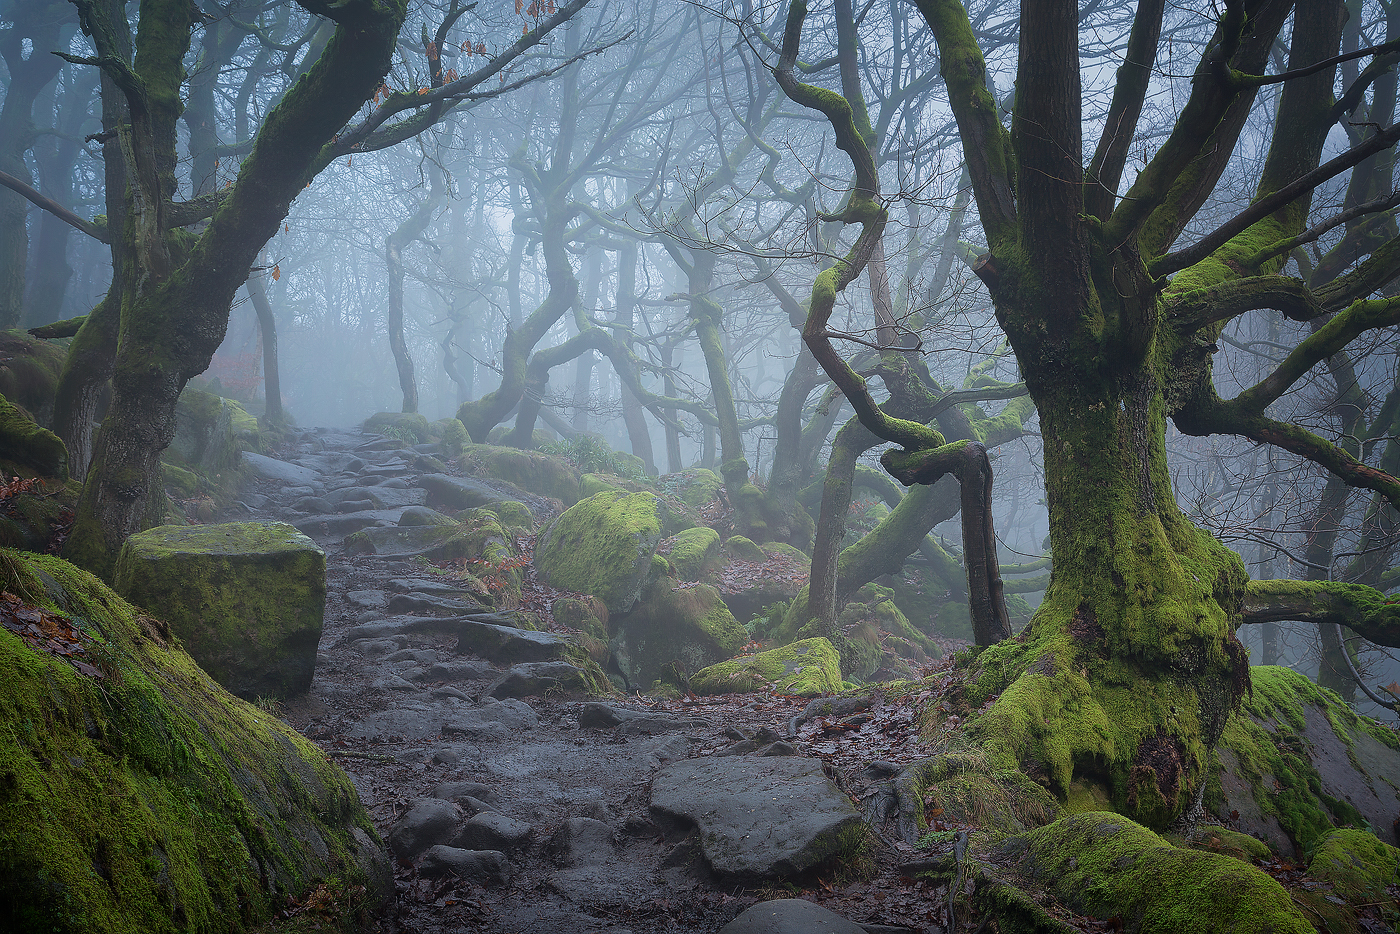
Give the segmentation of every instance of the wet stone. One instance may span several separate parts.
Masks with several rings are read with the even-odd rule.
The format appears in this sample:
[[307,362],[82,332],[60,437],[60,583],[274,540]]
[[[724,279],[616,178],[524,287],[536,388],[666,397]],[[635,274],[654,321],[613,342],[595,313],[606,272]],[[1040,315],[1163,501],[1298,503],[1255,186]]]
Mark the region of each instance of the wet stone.
[[384,607],[387,601],[387,596],[384,590],[357,590],[348,592],[344,595],[348,603],[353,606],[372,609]]
[[486,811],[473,816],[464,823],[451,845],[466,849],[483,850],[498,850],[509,852],[525,847],[533,833],[533,828],[530,824],[493,811]]
[[455,836],[462,813],[452,802],[438,798],[419,798],[414,800],[409,809],[395,823],[388,836],[387,842],[395,855],[403,859],[412,859],[436,844],[443,843]]
[[454,875],[462,879],[484,885],[503,885],[508,881],[510,872],[509,862],[505,854],[498,851],[468,850],[445,845],[437,845],[427,849],[418,865],[419,871],[426,876]]

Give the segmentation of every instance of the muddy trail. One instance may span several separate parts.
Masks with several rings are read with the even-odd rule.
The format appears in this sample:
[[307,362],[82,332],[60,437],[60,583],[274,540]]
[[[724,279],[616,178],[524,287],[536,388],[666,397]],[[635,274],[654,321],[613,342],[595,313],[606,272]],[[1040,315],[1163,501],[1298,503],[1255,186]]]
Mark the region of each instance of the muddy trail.
[[[859,813],[891,819],[889,780],[901,765],[924,755],[908,709],[876,701],[842,719],[815,716],[804,699],[758,694],[665,701],[618,693],[603,697],[564,693],[548,678],[559,636],[513,631],[476,653],[464,633],[507,629],[510,624],[419,555],[350,554],[344,540],[359,529],[414,524],[434,502],[424,477],[453,475],[428,445],[406,449],[397,441],[355,431],[318,429],[298,431],[276,458],[252,458],[256,474],[223,520],[273,519],[290,522],[315,539],[327,554],[328,601],[314,682],[308,694],[283,704],[280,714],[348,772],[392,853],[396,900],[382,913],[381,930],[406,934],[471,931],[499,934],[716,932],[756,901],[797,897],[822,904],[869,931],[944,931],[947,888],[906,877],[899,869],[920,856],[885,824],[859,833],[862,845],[839,860],[801,849],[801,835],[860,824]],[[506,498],[525,500],[540,528],[558,512],[559,504],[511,491]],[[727,836],[731,850],[720,854],[714,841]]]

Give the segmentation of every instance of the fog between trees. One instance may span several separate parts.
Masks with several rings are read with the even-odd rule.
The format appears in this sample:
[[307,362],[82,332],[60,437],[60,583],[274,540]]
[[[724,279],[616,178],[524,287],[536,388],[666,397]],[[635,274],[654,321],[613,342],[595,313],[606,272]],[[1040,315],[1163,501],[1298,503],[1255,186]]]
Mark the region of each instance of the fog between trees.
[[[594,433],[661,474],[699,464],[723,473],[731,493],[753,480],[746,531],[835,556],[904,495],[879,458],[924,498],[925,526],[827,576],[836,603],[878,573],[938,566],[964,549],[954,482],[919,493],[943,441],[985,442],[995,478],[991,507],[1006,590],[1039,605],[1053,539],[1059,601],[1036,618],[1046,633],[1090,612],[1146,678],[1173,652],[1133,620],[1173,601],[1212,660],[1186,678],[1214,684],[1239,665],[1228,635],[1252,606],[1261,622],[1238,630],[1254,662],[1295,664],[1318,678],[1375,714],[1337,645],[1337,618],[1394,644],[1394,610],[1320,609],[1331,580],[1394,590],[1400,423],[1393,278],[1400,269],[1394,217],[1394,29],[1389,8],[1370,2],[1185,4],[1060,3],[894,2],[790,4],[554,3],[199,3],[197,20],[177,4],[10,2],[4,11],[0,170],[98,227],[83,233],[9,189],[0,193],[0,324],[33,327],[98,311],[72,345],[117,374],[116,413],[153,426],[123,459],[77,414],[56,429],[74,452],[97,451],[76,538],[104,543],[73,554],[101,571],[114,544],[143,522],[139,503],[118,516],[98,491],[104,477],[148,463],[185,379],[263,406],[266,344],[256,305],[276,324],[281,403],[298,424],[350,425],[382,409],[461,418],[473,438],[533,447],[542,437]],[[1321,581],[1288,615],[1245,593],[1216,543],[1235,549],[1253,578]],[[1374,694],[1400,676],[1389,649],[1351,640],[1361,678]],[[1300,195],[1211,240],[1253,201],[1292,185]],[[839,393],[811,353],[816,341],[846,362]],[[333,59],[354,29],[383,58]],[[116,348],[161,356],[158,387]],[[1137,547],[1142,560],[1187,568],[1168,581],[1122,557]],[[1366,157],[1326,173],[1315,167],[1369,145]],[[1045,436],[1053,438],[1050,507],[1047,512]],[[814,328],[808,313],[829,298],[831,318]],[[851,482],[826,472],[834,446]],[[289,90],[320,58],[325,74]],[[969,586],[945,565],[939,586]],[[151,106],[131,119],[140,86]],[[210,306],[186,317],[191,296]]]

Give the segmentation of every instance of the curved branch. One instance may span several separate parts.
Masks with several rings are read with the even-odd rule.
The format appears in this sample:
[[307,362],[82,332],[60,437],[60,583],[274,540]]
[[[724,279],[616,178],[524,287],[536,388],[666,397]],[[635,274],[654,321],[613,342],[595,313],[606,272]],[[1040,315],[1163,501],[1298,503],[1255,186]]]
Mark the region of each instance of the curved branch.
[[1382,593],[1364,585],[1331,581],[1264,580],[1249,582],[1241,606],[1242,623],[1247,624],[1291,620],[1344,625],[1371,642],[1391,647],[1400,647],[1400,601],[1393,602]]
[[110,231],[82,218],[55,201],[43,195],[19,179],[5,172],[0,172],[0,184],[14,191],[24,197],[32,203],[73,227],[105,244],[111,244]]
[[1212,286],[1169,296],[1166,303],[1169,320],[1177,333],[1188,334],[1208,324],[1229,319],[1252,310],[1268,308],[1277,310],[1293,321],[1307,321],[1325,314],[1326,310],[1311,289],[1299,279],[1280,276],[1260,276],[1230,280]]

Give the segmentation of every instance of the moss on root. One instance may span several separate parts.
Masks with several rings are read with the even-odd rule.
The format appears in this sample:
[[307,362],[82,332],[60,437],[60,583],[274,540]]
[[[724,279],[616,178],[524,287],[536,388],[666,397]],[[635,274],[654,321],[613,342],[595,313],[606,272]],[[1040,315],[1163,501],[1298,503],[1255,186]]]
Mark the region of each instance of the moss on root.
[[332,873],[354,886],[368,883],[382,848],[348,778],[311,744],[280,721],[224,692],[182,651],[164,624],[143,615],[90,575],[59,559],[0,551],[0,580],[7,591],[69,621],[81,634],[85,657],[101,675],[86,675],[60,657],[35,650],[8,631],[0,628],[0,721],[7,725],[0,737],[0,918],[13,930],[88,932],[244,931],[267,920],[285,897],[300,895]]
[[1120,917],[1125,929],[1145,934],[1216,934],[1223,931],[1250,934],[1311,934],[1315,930],[1279,883],[1260,870],[1228,856],[1175,847],[1151,831],[1116,813],[1090,812],[1066,817],[1008,842],[1007,852],[1021,855],[1020,870],[1078,912],[1103,918]]

